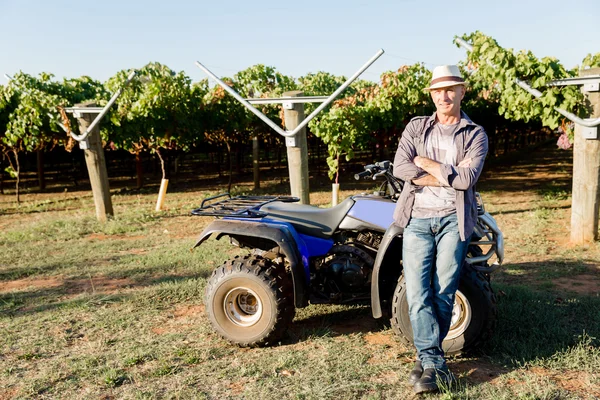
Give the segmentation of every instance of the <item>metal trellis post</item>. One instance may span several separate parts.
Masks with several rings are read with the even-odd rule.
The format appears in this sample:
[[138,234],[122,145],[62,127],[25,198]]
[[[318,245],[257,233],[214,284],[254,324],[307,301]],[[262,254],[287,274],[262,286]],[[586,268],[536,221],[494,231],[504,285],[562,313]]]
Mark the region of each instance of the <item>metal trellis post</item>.
[[93,194],[97,219],[103,222],[110,216],[114,215],[110,192],[107,170],[99,127],[99,123],[107,113],[110,108],[121,94],[123,89],[136,75],[136,71],[132,71],[127,78],[123,86],[115,92],[108,102],[104,107],[96,107],[96,103],[88,102],[74,105],[74,107],[65,108],[65,111],[72,113],[77,119],[81,134],[77,135],[63,127],[74,139],[78,141],[81,149],[84,150],[86,163]]
[[[93,126],[94,119],[92,113],[83,113],[77,118],[79,125],[80,132],[86,132],[84,140],[79,143],[86,143],[83,147],[85,155],[85,159],[93,194],[96,212],[96,216],[99,221],[105,222],[109,216],[113,216],[114,214],[111,198],[107,170],[99,127],[97,123]],[[94,107],[96,103],[84,103],[75,105],[76,108]],[[92,129],[89,129],[91,125]]]
[[[300,142],[297,134],[306,127],[306,125],[328,105],[385,52],[381,49],[372,57],[353,75],[328,97],[325,99],[321,97],[296,97],[288,96],[278,99],[245,99],[202,64],[196,60],[196,65],[215,81],[227,92],[279,134],[284,137],[288,148],[288,160],[290,171],[290,186],[292,196],[299,197],[303,203],[308,204],[308,161],[307,153],[300,151],[299,156],[300,161],[291,163],[289,159],[290,152],[295,153],[291,148],[298,148]],[[290,130],[284,130],[272,121],[265,115],[251,104],[283,103],[284,110],[293,110],[299,112],[293,104],[306,102],[323,102],[309,116],[303,119],[298,118],[298,116],[294,117],[297,121],[293,122],[290,119],[290,124],[295,126]],[[286,118],[286,127],[288,127],[287,116]]]

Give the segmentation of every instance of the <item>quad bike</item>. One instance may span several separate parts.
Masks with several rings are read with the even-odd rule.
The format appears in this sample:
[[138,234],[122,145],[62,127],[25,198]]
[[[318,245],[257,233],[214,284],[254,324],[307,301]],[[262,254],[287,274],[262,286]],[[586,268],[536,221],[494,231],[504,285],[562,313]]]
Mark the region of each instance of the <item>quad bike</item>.
[[[227,340],[241,346],[259,346],[277,343],[291,323],[296,309],[317,303],[342,304],[370,303],[374,318],[389,317],[392,328],[404,342],[413,343],[402,265],[402,229],[394,224],[392,215],[404,182],[393,176],[391,162],[384,161],[366,166],[364,171],[355,175],[356,180],[382,178],[386,179],[375,193],[351,196],[332,208],[321,208],[297,203],[298,198],[283,196],[232,196],[224,194],[205,199],[191,214],[218,217],[203,230],[195,246],[199,246],[215,233],[217,239],[227,235],[233,245],[249,249],[249,254],[233,258],[214,270],[207,284],[205,295],[206,311],[215,330]],[[478,221],[470,243],[454,305],[450,331],[442,344],[447,354],[466,353],[490,337],[496,322],[496,299],[490,284],[490,273],[500,266],[503,258],[503,236],[492,216],[486,212],[478,193]],[[495,253],[497,261],[492,264],[487,263]]]

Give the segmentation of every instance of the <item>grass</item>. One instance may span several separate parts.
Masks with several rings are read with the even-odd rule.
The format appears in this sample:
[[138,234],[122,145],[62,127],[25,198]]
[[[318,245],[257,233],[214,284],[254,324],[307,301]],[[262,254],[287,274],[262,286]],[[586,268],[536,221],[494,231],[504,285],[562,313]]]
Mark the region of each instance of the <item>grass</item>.
[[570,198],[570,191],[560,187],[560,186],[554,184],[549,187],[543,188],[542,190],[538,191],[545,201],[555,201],[566,200]]
[[[174,191],[167,196],[168,211],[154,212],[155,192],[116,191],[113,197],[116,217],[104,224],[95,221],[92,198],[88,192],[42,195],[24,194],[24,203],[17,209],[8,194],[0,198],[0,399],[52,398],[187,399],[394,399],[414,397],[406,379],[412,366],[413,350],[397,341],[387,322],[371,319],[369,307],[314,305],[298,310],[295,320],[280,344],[268,348],[242,349],[229,345],[214,332],[204,312],[203,295],[207,278],[215,267],[240,252],[225,241],[211,240],[190,252],[198,234],[211,219],[189,216],[189,211],[216,191]],[[600,300],[598,288],[600,244],[577,247],[568,245],[568,198],[548,178],[530,176],[540,184],[527,191],[515,179],[514,186],[482,183],[482,196],[506,235],[506,263],[491,279],[498,296],[499,323],[493,338],[481,348],[479,354],[451,359],[450,366],[460,379],[459,387],[422,398],[451,399],[576,399],[600,397]],[[329,192],[312,192],[311,203],[323,206],[330,202]],[[365,190],[346,190],[342,197]]]

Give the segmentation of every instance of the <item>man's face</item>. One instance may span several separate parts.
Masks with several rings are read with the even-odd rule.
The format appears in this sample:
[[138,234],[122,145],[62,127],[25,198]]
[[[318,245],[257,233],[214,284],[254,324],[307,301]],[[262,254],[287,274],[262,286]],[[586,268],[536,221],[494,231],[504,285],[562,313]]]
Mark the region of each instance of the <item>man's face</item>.
[[460,115],[460,105],[465,93],[465,89],[463,85],[456,85],[452,86],[431,90],[430,93],[438,113],[449,116],[456,116]]

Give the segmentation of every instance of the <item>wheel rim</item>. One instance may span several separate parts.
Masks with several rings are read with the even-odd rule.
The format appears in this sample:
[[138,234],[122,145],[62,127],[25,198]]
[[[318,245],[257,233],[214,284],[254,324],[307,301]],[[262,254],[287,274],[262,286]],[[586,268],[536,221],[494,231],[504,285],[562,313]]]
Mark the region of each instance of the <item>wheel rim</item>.
[[445,339],[453,339],[463,334],[471,322],[472,314],[470,303],[466,297],[462,292],[458,291],[457,290],[452,311],[451,327]]
[[236,287],[228,292],[224,299],[223,308],[228,319],[234,324],[245,327],[252,326],[261,319],[263,307],[259,297],[255,292],[250,289],[242,287]]

